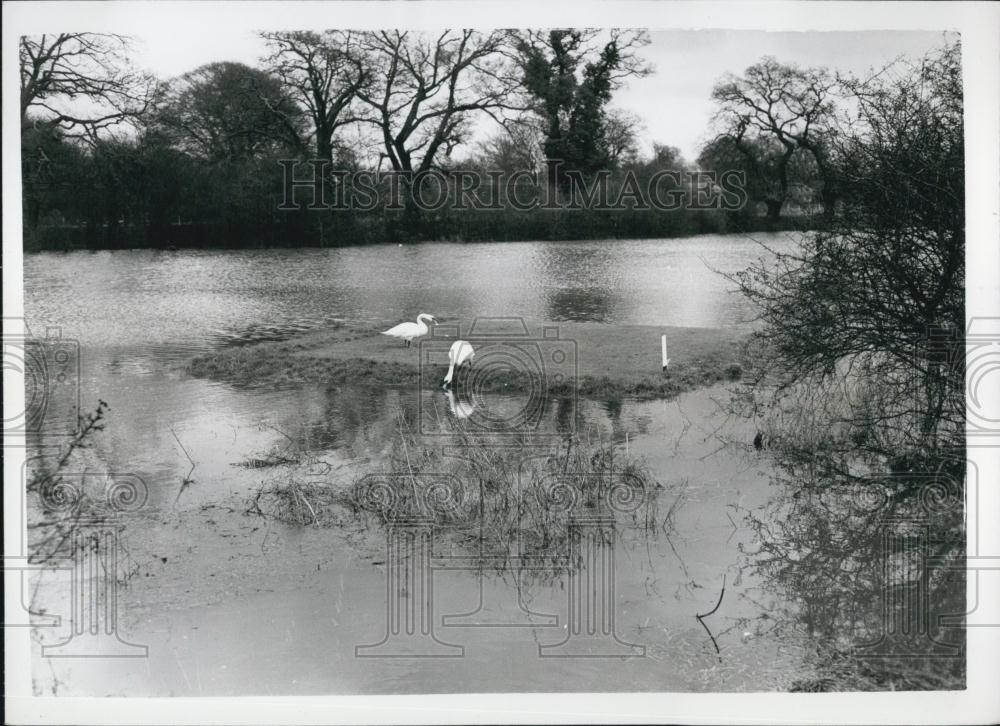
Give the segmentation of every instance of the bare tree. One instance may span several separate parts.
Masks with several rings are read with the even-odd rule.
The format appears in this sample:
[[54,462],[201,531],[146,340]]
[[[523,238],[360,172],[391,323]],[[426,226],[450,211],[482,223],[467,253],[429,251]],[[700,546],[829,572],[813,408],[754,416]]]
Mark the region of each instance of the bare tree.
[[486,33],[470,30],[447,30],[435,36],[397,31],[366,32],[363,42],[376,71],[371,87],[360,91],[359,96],[373,111],[368,119],[380,133],[384,156],[396,172],[421,173],[433,169],[441,154],[449,155],[456,146],[467,140],[469,126],[475,114],[484,114],[503,124],[503,112],[517,108],[512,98],[518,83],[507,62],[506,45],[508,34],[501,31]]
[[602,136],[604,146],[610,163],[615,166],[635,160],[639,153],[638,137],[644,126],[643,122],[639,116],[631,112],[619,109],[611,109],[606,114]]
[[32,110],[48,122],[57,126],[67,135],[96,139],[97,132],[143,115],[156,95],[157,86],[152,76],[132,69],[128,59],[129,39],[122,35],[89,33],[63,33],[58,35],[22,36],[19,42],[20,80],[20,120],[23,128]]
[[[272,52],[264,61],[266,66],[293,94],[297,102],[307,109],[312,122],[312,139],[318,159],[332,160],[336,133],[342,127],[358,120],[354,107],[358,94],[370,80],[371,72],[366,66],[359,42],[359,34],[351,31],[325,31],[321,33],[311,32],[266,32],[260,34]],[[276,110],[292,130],[296,128],[295,120]],[[300,140],[300,147],[305,149],[310,139]]]
[[509,174],[525,170],[531,171],[538,170],[544,161],[541,155],[541,134],[537,129],[529,125],[519,124],[510,124],[507,128],[479,142],[473,163],[479,165],[484,171],[493,170],[501,170]]
[[805,151],[814,157],[823,185],[824,205],[828,213],[832,213],[835,194],[826,136],[833,109],[832,95],[835,81],[824,69],[799,67],[780,63],[772,57],[767,57],[746,69],[743,77],[728,76],[714,87],[712,97],[720,104],[715,121],[720,130],[715,140],[729,139],[735,148],[745,154],[749,163],[756,163],[760,142],[777,141],[782,148],[774,163],[777,191],[767,199],[768,217],[773,220],[778,218],[789,189],[789,165],[797,151]]

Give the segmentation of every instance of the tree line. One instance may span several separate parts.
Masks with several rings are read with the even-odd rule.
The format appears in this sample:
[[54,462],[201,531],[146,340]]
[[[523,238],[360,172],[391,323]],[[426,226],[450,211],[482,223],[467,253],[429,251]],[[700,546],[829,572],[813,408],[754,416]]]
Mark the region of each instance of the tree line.
[[[718,105],[713,137],[692,163],[671,146],[656,143],[651,154],[639,153],[639,118],[612,106],[615,93],[625,82],[654,72],[642,53],[649,40],[645,31],[568,29],[509,31],[445,30],[435,34],[394,31],[261,32],[265,53],[257,67],[235,62],[210,63],[166,82],[133,69],[128,37],[88,32],[20,38],[22,153],[25,241],[29,247],[332,245],[415,239],[549,239],[595,237],[659,237],[816,224],[817,214],[831,215],[838,201],[839,160],[835,158],[836,93],[849,87],[824,69],[801,69],[769,59],[719,83],[712,93]],[[615,211],[606,209],[451,211],[422,212],[416,205],[374,210],[281,210],[285,180],[280,160],[324,160],[332,170],[394,172],[405,178],[462,167],[513,173],[529,169],[558,194],[575,194],[574,183],[607,172],[619,191],[629,176],[648,179],[659,171],[740,171],[750,201],[742,210]],[[334,179],[317,178],[316,185],[335,185]]]

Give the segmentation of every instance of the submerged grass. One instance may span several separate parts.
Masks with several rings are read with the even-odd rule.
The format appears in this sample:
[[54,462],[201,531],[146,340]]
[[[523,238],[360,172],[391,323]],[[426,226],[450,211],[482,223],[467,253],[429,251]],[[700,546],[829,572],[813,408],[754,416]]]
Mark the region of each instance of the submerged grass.
[[683,482],[666,514],[660,513],[660,498],[672,489],[658,482],[644,462],[627,456],[592,432],[569,435],[543,446],[529,435],[484,447],[482,439],[471,437],[461,421],[453,421],[448,443],[428,446],[409,426],[400,414],[399,431],[383,463],[366,472],[336,482],[316,477],[316,466],[305,464],[275,472],[248,502],[246,513],[270,517],[299,526],[337,526],[348,520],[384,527],[418,521],[430,524],[454,552],[483,558],[484,566],[500,573],[515,570],[526,562],[559,564],[568,555],[573,524],[584,521],[596,526],[608,542],[620,527],[636,528],[650,534],[671,536],[675,511],[683,500]]

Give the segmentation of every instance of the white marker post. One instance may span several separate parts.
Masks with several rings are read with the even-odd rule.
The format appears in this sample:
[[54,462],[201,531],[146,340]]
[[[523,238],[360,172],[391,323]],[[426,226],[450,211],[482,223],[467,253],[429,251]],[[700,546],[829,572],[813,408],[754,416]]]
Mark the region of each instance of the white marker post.
[[662,350],[662,370],[666,372],[669,362],[667,351],[667,338],[665,334],[661,336]]

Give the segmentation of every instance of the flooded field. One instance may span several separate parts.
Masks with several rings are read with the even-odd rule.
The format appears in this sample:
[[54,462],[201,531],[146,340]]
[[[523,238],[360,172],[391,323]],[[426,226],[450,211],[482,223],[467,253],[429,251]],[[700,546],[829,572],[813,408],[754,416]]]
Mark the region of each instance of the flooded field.
[[[767,501],[769,462],[751,446],[755,431],[726,413],[726,385],[699,389],[668,400],[561,398],[536,392],[465,397],[459,385],[454,392],[352,383],[245,387],[191,376],[185,366],[194,354],[321,329],[327,320],[405,318],[418,307],[443,315],[534,315],[553,321],[740,327],[747,316],[707,265],[717,252],[734,265],[759,249],[747,240],[695,240],[574,245],[423,245],[399,250],[400,259],[379,272],[361,250],[162,254],[139,252],[28,256],[25,263],[28,323],[35,329],[59,324],[65,337],[78,340],[82,408],[107,400],[106,426],[68,472],[82,482],[127,472],[143,483],[144,504],[120,517],[116,631],[121,641],[148,648],[145,658],[36,658],[35,689],[67,695],[209,695],[613,690],[686,691],[787,689],[802,673],[802,653],[786,638],[780,642],[764,629],[770,596],[741,565],[753,539],[741,513]],[[352,491],[371,473],[413,479],[417,459],[449,462],[481,451],[485,440],[448,435],[483,420],[511,420],[527,406],[537,413],[508,445],[512,466],[539,454],[585,446],[592,469],[616,477],[629,465],[644,467],[640,504],[615,511],[577,508],[541,557],[530,558],[523,542],[479,552],[453,537],[446,520],[391,520],[352,506]],[[66,570],[36,581],[36,606],[51,613],[70,611]],[[493,290],[475,290],[475,265],[522,265],[508,275],[491,275]],[[543,262],[555,254],[574,285],[555,288]],[[40,646],[65,641],[71,626],[40,629]],[[521,498],[519,516],[529,519],[552,505]],[[655,270],[627,259],[653,259],[653,247],[663,248]],[[264,270],[287,271],[285,281],[265,279]],[[403,433],[415,448],[398,459]],[[490,492],[494,505],[511,494]]]

